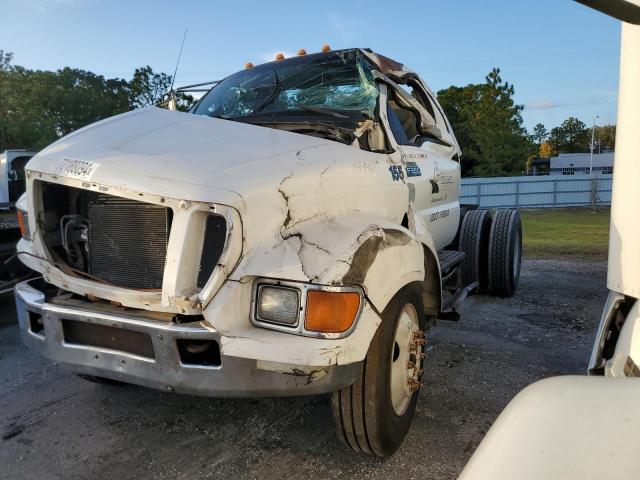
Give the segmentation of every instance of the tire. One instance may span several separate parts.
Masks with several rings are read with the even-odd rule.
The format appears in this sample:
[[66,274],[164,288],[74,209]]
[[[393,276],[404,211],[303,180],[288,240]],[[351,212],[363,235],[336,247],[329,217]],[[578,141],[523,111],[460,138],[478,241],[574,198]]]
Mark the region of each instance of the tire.
[[503,297],[513,296],[518,285],[520,274],[522,254],[522,229],[519,213],[515,210],[498,210],[495,215],[490,233],[488,257],[488,291],[493,295]]
[[124,382],[121,382],[116,380],[90,375],[81,374],[77,374],[77,376],[89,382],[101,385],[119,386],[128,385]]
[[[424,333],[427,327],[420,288],[417,284],[411,284],[399,291],[382,313],[382,321],[371,343],[363,365],[361,376],[354,384],[332,394],[332,409],[338,437],[341,441],[355,451],[383,458],[392,454],[398,449],[410,427],[418,398],[425,338]],[[410,343],[404,348],[396,344],[397,334],[404,339],[405,330],[408,338],[413,338],[413,354],[409,348]],[[405,362],[414,361],[414,368],[410,370]],[[414,330],[406,330],[405,326],[415,323]],[[406,385],[410,393],[402,392],[402,385]],[[397,388],[392,394],[392,380]],[[417,337],[412,336],[415,331],[420,331]],[[405,378],[401,368],[404,363]],[[410,384],[410,379],[416,383]]]
[[488,248],[490,232],[492,223],[491,214],[488,210],[471,210],[466,213],[461,225],[458,249],[465,252],[465,258],[462,263],[460,271],[462,282],[465,287],[476,281],[479,282],[479,290],[486,290],[488,286]]

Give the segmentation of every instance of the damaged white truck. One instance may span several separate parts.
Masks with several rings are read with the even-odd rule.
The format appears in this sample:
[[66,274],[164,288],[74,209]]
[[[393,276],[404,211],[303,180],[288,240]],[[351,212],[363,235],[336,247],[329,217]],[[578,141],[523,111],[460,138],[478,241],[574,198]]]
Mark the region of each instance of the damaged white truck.
[[290,396],[330,393],[339,438],[354,450],[378,456],[391,455],[403,440],[413,416],[425,366],[425,333],[437,319],[457,319],[456,306],[473,290],[504,296],[512,295],[519,280],[522,234],[517,211],[490,212],[469,207],[461,217],[459,146],[439,103],[424,82],[405,66],[366,49],[346,49],[299,56],[248,68],[219,82],[186,114],[152,107],[109,118],[64,137],[36,155],[27,165],[27,190],[18,203],[22,234],[18,249],[21,260],[43,277],[19,284],[15,289],[20,326],[27,345],[89,380],[126,382],[173,392],[220,397]]

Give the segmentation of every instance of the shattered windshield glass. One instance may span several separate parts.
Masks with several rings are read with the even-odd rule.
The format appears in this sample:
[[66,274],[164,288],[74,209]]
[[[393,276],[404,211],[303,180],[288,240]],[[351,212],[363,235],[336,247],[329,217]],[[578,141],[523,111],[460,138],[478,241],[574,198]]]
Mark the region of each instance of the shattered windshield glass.
[[320,115],[337,115],[335,111],[361,112],[365,116],[372,118],[379,91],[373,77],[370,64],[359,50],[346,50],[291,58],[285,61],[273,62],[244,70],[226,78],[205,95],[192,113],[221,118],[232,119],[261,114],[275,115],[279,112],[289,112],[293,110],[305,110]]

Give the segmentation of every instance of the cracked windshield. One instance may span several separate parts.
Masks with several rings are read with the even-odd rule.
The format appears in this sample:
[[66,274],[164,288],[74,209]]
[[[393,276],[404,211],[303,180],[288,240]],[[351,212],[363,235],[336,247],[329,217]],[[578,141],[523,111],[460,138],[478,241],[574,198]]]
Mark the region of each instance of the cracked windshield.
[[378,94],[369,63],[360,52],[348,51],[310,57],[300,57],[281,64],[273,62],[244,70],[226,78],[211,90],[194,109],[193,113],[220,118],[233,119],[250,116],[275,115],[280,113],[311,112],[316,114],[337,115],[336,111],[359,111],[367,117],[372,117]]

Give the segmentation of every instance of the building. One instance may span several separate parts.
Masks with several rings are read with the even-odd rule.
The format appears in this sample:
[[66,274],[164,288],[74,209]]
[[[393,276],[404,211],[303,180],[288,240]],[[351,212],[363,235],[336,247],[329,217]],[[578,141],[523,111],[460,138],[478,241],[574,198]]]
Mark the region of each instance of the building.
[[[564,153],[550,158],[550,168],[549,166],[550,175],[568,175],[589,174],[590,153]],[[593,154],[592,171],[593,173],[609,175],[613,173],[614,152],[595,153]]]

